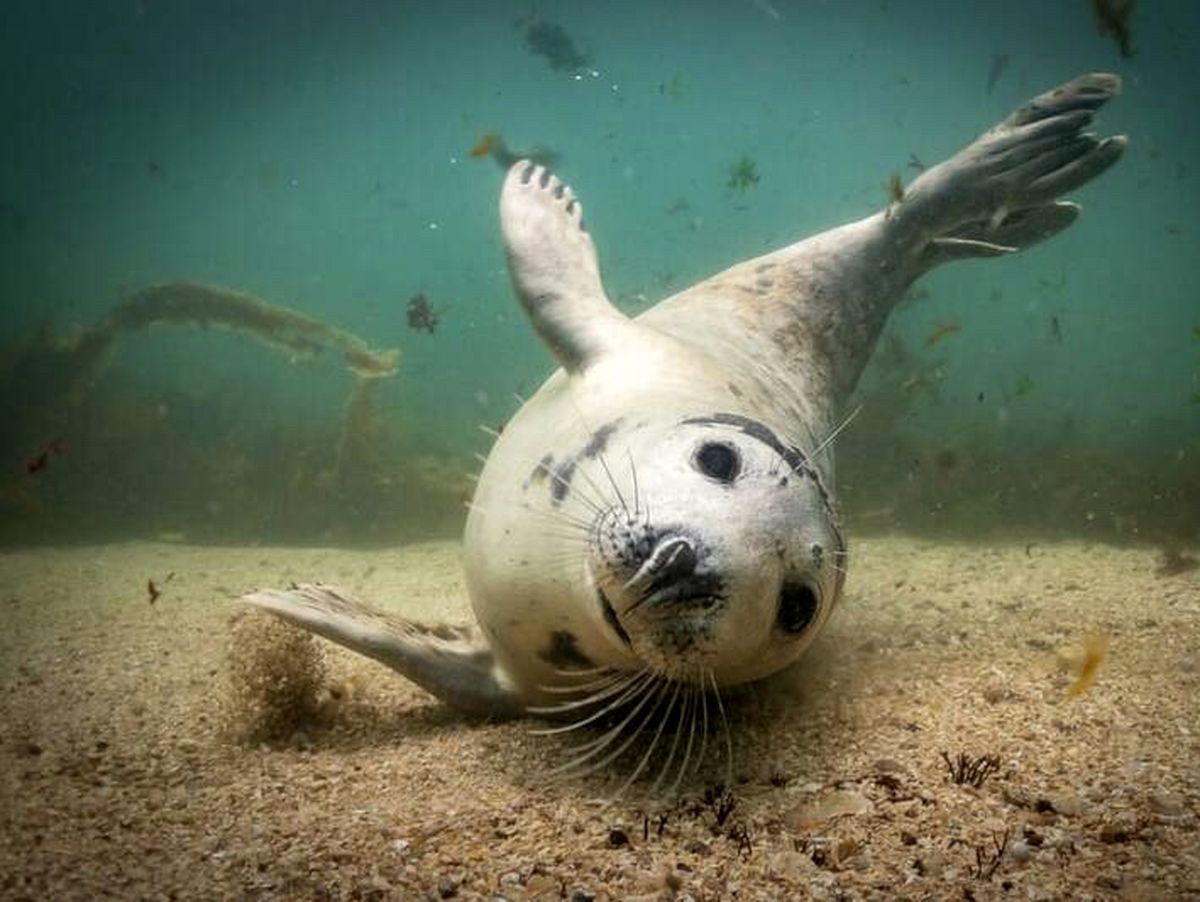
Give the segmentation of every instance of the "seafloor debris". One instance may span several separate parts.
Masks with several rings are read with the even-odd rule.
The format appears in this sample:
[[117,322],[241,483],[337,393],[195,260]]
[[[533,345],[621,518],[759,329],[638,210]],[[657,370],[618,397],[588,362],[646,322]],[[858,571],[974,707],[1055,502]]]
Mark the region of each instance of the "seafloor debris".
[[944,750],[941,755],[949,771],[952,781],[957,785],[969,785],[980,789],[988,778],[1000,768],[1000,757],[994,754],[988,754],[977,757],[973,757],[961,751],[953,761]]
[[1184,551],[1177,544],[1167,543],[1161,549],[1155,574],[1160,577],[1166,577],[1178,575],[1200,567],[1200,560]]
[[1058,655],[1060,666],[1074,673],[1075,678],[1067,690],[1066,694],[1068,698],[1078,697],[1088,690],[1095,682],[1108,651],[1109,641],[1107,637],[1099,634],[1092,634],[1087,637],[1080,647],[1059,650]]
[[222,717],[226,731],[235,741],[253,742],[286,740],[320,722],[322,692],[326,687],[326,665],[323,651],[313,634],[266,614],[254,611],[241,611],[232,620],[229,637],[227,694],[222,700]]

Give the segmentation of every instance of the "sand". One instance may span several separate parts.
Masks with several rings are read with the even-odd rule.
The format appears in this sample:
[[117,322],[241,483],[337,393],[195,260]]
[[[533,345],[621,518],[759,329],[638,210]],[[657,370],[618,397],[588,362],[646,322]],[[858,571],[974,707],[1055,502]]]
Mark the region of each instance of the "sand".
[[[875,538],[856,542],[847,595],[826,633],[797,668],[730,702],[735,781],[729,796],[701,795],[724,770],[718,754],[675,801],[651,797],[646,781],[605,803],[629,768],[561,782],[546,776],[566,748],[562,740],[530,735],[536,721],[491,724],[466,721],[380,666],[335,649],[327,655],[327,678],[339,699],[327,702],[324,724],[312,724],[275,745],[238,741],[224,727],[232,598],[247,588],[320,577],[422,618],[468,620],[455,543],[431,543],[380,551],[196,547],[155,542],[0,554],[0,896],[7,898],[449,898],[1200,899],[1200,571],[1159,576],[1154,552],[1069,543],[982,547]],[[999,759],[980,787],[954,784],[942,754]],[[1070,699],[1082,649],[1094,634],[1109,641],[1094,685]],[[151,605],[147,579],[163,590]]]

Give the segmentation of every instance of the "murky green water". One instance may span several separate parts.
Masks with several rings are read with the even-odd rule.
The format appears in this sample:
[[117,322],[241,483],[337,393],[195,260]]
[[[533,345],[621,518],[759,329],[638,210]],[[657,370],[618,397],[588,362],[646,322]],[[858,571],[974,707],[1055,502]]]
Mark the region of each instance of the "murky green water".
[[[0,41],[0,104],[7,140],[0,143],[0,534],[9,543],[170,535],[209,541],[383,541],[456,532],[487,437],[553,368],[510,293],[495,211],[502,169],[471,150],[494,132],[515,152],[546,149],[585,202],[610,295],[630,314],[737,260],[866,214],[884,204],[890,174],[909,180],[1034,94],[1086,70],[1120,72],[1126,91],[1102,115],[1103,131],[1129,133],[1132,146],[1117,169],[1076,194],[1086,213],[1066,234],[1016,259],[960,263],[931,275],[897,313],[861,388],[862,412],[840,442],[842,495],[852,530],[1080,535],[1121,541],[1194,542],[1200,523],[1200,309],[1195,288],[1200,10],[1191,2],[1138,4],[1131,20],[1133,57],[1124,57],[1084,3],[815,2],[373,3],[116,2],[40,4],[10,3]],[[375,382],[368,401],[346,415],[355,380],[335,352],[302,359],[225,329],[161,325],[122,332],[104,359],[83,363],[67,349],[133,291],[181,278],[245,292],[403,353],[398,373]],[[405,311],[422,294],[438,321],[434,330],[410,328]]]

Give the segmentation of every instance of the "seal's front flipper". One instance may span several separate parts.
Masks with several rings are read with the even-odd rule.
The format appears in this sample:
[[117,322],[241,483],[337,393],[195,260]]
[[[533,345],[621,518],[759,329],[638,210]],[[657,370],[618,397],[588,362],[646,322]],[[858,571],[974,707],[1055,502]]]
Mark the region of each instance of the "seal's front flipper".
[[952,158],[926,171],[912,184],[888,217],[895,234],[915,242],[925,268],[949,259],[967,256],[993,256],[1020,250],[1061,231],[1079,215],[1077,206],[1057,202],[1057,198],[1100,175],[1120,159],[1128,141],[1122,136],[1101,139],[1085,130],[1092,125],[1095,112],[1120,91],[1120,78],[1102,73],[1082,76],[1031,100]]
[[607,351],[620,347],[622,333],[631,329],[630,321],[608,300],[602,285],[596,251],[582,220],[582,207],[569,187],[541,166],[522,159],[509,170],[501,193],[500,208],[502,229],[511,277],[517,294],[537,330],[561,364],[570,372],[580,371]]
[[302,585],[286,590],[261,590],[242,596],[242,600],[328,639],[370,657],[394,669],[450,705],[472,714],[500,717],[518,716],[523,710],[498,677],[492,652],[483,639],[467,628],[443,626],[428,627],[376,611],[343,590],[327,585]]

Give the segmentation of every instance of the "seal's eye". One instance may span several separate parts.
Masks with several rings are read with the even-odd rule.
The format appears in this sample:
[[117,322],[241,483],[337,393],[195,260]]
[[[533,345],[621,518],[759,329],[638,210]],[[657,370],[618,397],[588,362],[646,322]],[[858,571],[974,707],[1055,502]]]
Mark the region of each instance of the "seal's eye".
[[784,632],[793,635],[804,631],[814,620],[818,607],[818,599],[812,587],[805,582],[784,583],[780,593],[777,614],[777,623]]
[[694,466],[704,475],[721,483],[732,483],[740,472],[740,457],[737,450],[729,444],[718,442],[704,442],[697,450],[694,457]]

